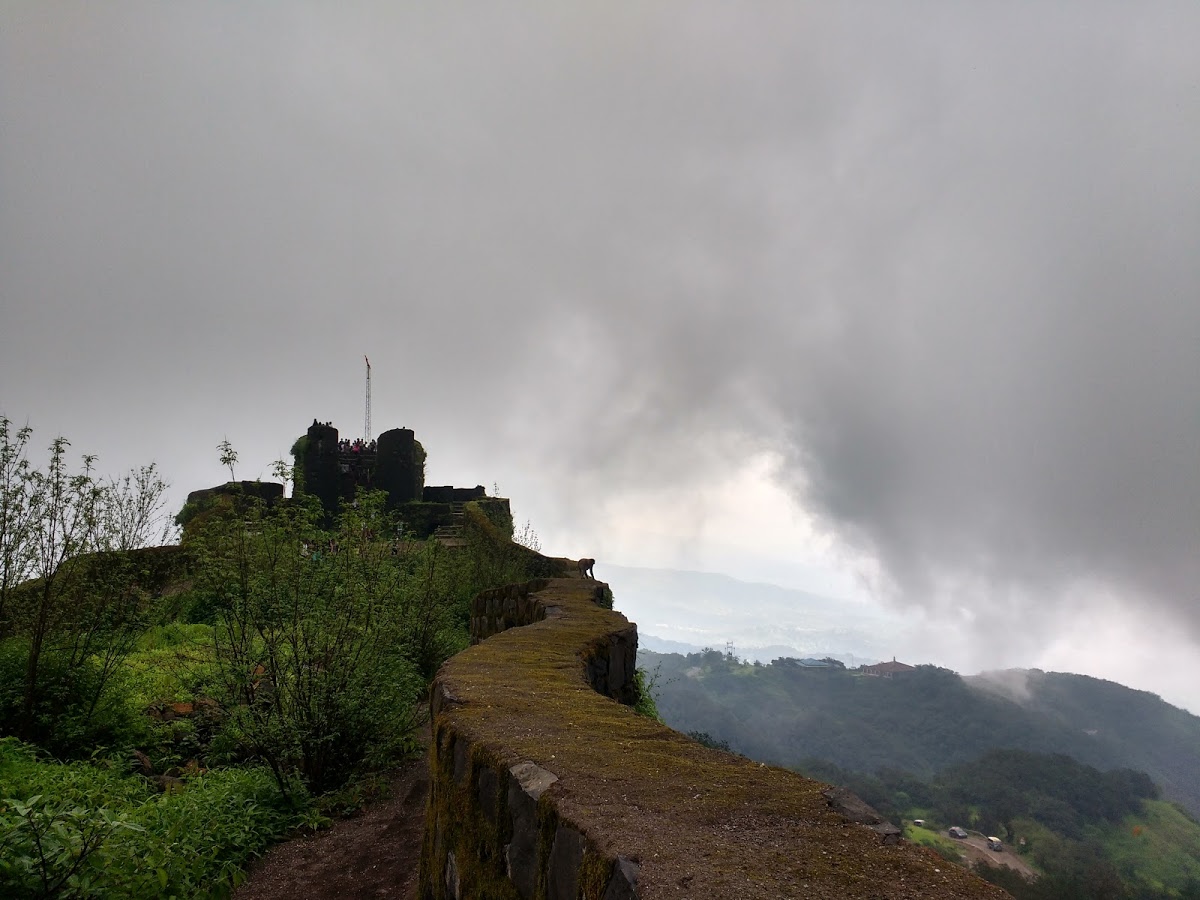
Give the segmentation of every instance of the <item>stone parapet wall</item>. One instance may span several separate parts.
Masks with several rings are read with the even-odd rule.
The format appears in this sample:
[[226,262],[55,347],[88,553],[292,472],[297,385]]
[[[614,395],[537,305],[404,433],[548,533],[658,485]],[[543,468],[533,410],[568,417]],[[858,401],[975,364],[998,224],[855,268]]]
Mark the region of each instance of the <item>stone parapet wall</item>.
[[545,619],[545,608],[536,594],[549,585],[548,579],[541,579],[524,583],[512,584],[483,592],[472,600],[470,627],[471,642],[474,646],[489,637],[514,627],[519,627],[532,624]]
[[[616,614],[623,623],[602,634],[598,634],[578,648],[585,680],[599,694],[629,705],[637,701],[635,684],[637,637],[636,625]],[[525,626],[545,620],[547,613],[541,594],[550,584],[549,578],[509,585],[481,593],[473,600],[471,620],[471,643],[477,644],[489,637],[512,628]],[[606,585],[599,582],[581,582],[585,587],[576,588],[575,594],[588,595],[596,607],[606,607]],[[550,607],[554,615],[561,614],[562,607]]]
[[481,485],[471,488],[461,488],[450,486],[424,486],[421,499],[427,502],[449,503],[454,502],[464,502],[481,499],[487,497],[486,488]]
[[866,807],[798,775],[704,747],[619,703],[633,700],[636,628],[618,613],[602,607],[605,586],[593,581],[557,578],[510,586],[480,595],[471,609],[474,645],[444,664],[432,688],[431,790],[421,862],[421,898],[496,898],[554,900],[684,897],[707,898],[1000,898],[1008,895],[922,849],[903,844]]

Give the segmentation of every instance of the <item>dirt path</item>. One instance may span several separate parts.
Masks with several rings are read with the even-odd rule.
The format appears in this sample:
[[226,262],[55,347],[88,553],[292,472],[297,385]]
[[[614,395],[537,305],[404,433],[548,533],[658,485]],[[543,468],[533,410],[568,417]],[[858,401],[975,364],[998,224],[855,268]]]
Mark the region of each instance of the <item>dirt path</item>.
[[336,821],[330,828],[277,845],[252,867],[248,879],[234,893],[235,900],[351,900],[355,898],[389,898],[409,900],[416,897],[417,875],[429,783],[427,755],[421,757],[395,773],[390,798],[369,807],[353,818]]
[[958,839],[955,843],[963,852],[969,863],[973,865],[981,862],[996,866],[1003,866],[1015,870],[1028,880],[1033,880],[1037,878],[1037,874],[1022,857],[1006,848],[1002,851],[997,852],[987,849],[986,837],[970,833],[967,839]]

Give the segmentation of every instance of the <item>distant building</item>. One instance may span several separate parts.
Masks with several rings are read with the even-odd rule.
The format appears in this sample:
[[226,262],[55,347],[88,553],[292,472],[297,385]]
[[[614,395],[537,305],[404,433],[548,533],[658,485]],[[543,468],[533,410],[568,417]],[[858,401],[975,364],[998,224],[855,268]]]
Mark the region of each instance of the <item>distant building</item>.
[[884,662],[873,665],[864,665],[859,668],[859,672],[865,675],[888,678],[909,673],[915,671],[916,667],[897,662],[895,658],[889,662]]
[[511,514],[507,499],[487,497],[485,487],[428,486],[424,484],[426,452],[411,429],[397,428],[385,431],[375,439],[342,439],[332,423],[315,420],[305,433],[292,447],[296,474],[295,491],[319,498],[328,523],[340,512],[342,505],[353,503],[358,489],[378,490],[385,493],[387,509],[401,512],[406,530],[419,539],[435,535],[450,538],[460,537],[464,503],[478,503],[489,519],[511,537]]
[[[307,494],[319,500],[324,514],[322,524],[328,528],[346,505],[354,504],[359,489],[383,492],[388,510],[398,514],[399,524],[397,534],[420,539],[436,537],[446,546],[462,546],[466,504],[470,504],[505,536],[512,538],[512,513],[507,499],[487,496],[486,487],[425,486],[425,451],[410,428],[388,429],[374,439],[342,439],[332,423],[315,420],[292,447],[295,496]],[[191,492],[175,521],[185,529],[185,536],[202,522],[205,514],[223,502],[239,511],[258,501],[268,507],[285,502],[283,483],[242,481]]]
[[804,658],[800,659],[789,657],[780,657],[771,661],[771,666],[812,670],[840,671],[845,669],[845,665],[840,660],[830,657],[820,659],[812,658]]
[[385,431],[376,440],[354,439],[339,439],[338,431],[330,422],[314,422],[292,448],[300,476],[297,480],[298,489],[319,498],[328,515],[335,515],[343,502],[352,502],[358,488],[379,489],[387,494],[390,507],[423,499],[425,453],[412,430],[404,428]]

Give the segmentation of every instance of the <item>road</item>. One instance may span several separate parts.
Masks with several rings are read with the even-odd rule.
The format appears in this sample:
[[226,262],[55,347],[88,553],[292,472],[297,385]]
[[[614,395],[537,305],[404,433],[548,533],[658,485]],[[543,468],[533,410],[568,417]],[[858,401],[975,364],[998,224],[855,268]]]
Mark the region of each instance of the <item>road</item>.
[[988,850],[985,835],[969,832],[966,839],[951,839],[961,849],[969,864],[973,866],[982,861],[994,866],[1005,866],[1018,872],[1029,881],[1037,877],[1037,873],[1025,862],[1024,858],[1006,848],[999,852]]

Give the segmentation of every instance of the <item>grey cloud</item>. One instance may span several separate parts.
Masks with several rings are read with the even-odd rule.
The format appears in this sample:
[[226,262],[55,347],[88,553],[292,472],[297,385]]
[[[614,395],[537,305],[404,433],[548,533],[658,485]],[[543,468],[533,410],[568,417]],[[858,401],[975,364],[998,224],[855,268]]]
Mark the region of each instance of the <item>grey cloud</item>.
[[940,584],[1048,601],[1080,578],[1108,585],[1200,628],[1200,452],[1200,235],[1198,12],[1191,4],[755,4],[689,4],[641,7],[529,5],[470,13],[378,5],[257,9],[142,5],[7,8],[0,16],[0,286],[4,299],[0,360],[5,411],[98,431],[115,415],[195,465],[221,431],[290,433],[313,415],[357,421],[358,359],[364,351],[380,364],[376,421],[398,418],[445,446],[486,433],[485,447],[447,451],[485,474],[495,467],[539,472],[548,492],[578,480],[619,493],[658,479],[681,487],[716,477],[749,448],[774,447],[788,455],[787,481],[830,528],[880,559],[908,602],[932,602]]

